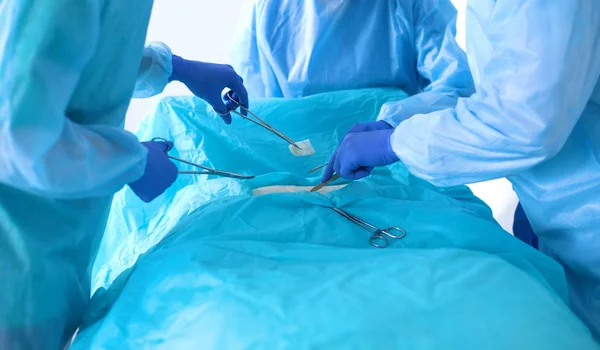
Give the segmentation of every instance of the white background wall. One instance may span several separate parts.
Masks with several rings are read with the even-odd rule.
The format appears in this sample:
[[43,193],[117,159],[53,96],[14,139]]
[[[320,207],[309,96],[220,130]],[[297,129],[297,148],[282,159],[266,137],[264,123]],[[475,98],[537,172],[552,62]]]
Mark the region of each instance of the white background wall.
[[[243,6],[248,0],[155,0],[153,12],[148,32],[147,41],[162,41],[166,43],[172,48],[173,52],[185,58],[220,63],[229,63],[229,59],[236,28],[237,20],[242,14]],[[505,178],[492,181],[471,185],[472,190],[492,208],[495,218],[507,231],[512,232],[513,215],[517,200],[510,184]],[[131,131],[135,131],[139,122],[153,107],[162,96],[169,95],[187,95],[191,93],[181,84],[173,83],[168,85],[163,94],[150,99],[132,101],[127,117],[126,128]],[[457,23],[457,39],[461,47],[465,48],[464,33],[464,19],[466,0],[452,0],[459,12]]]

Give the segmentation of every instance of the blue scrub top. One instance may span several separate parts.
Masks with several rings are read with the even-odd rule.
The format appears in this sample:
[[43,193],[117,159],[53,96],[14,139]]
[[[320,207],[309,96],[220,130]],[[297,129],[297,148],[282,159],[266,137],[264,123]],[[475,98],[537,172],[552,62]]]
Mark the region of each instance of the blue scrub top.
[[242,24],[234,46],[233,66],[243,78],[250,95],[257,97],[280,97],[293,98],[331,91],[376,87],[397,87],[412,95],[424,92],[436,92],[422,100],[409,100],[405,103],[412,106],[411,110],[425,112],[455,105],[457,96],[469,96],[474,90],[471,76],[465,54],[455,41],[455,26],[456,10],[448,0],[436,0],[326,1],[322,0],[290,1],[259,0],[252,3]]

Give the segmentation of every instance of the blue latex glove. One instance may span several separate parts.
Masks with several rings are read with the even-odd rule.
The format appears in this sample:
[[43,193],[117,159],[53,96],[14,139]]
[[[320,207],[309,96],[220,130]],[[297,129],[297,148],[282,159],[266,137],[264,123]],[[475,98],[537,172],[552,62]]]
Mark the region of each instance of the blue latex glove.
[[[239,108],[240,109],[240,113],[244,115],[247,115],[247,111],[242,108],[240,108],[241,102],[240,98],[234,91],[229,98],[226,92],[222,97],[225,102],[225,105],[228,111],[230,111],[235,110]],[[246,104],[244,107],[248,108]]]
[[173,54],[172,63],[173,67],[173,71],[170,81],[179,81],[186,85],[193,94],[203,99],[211,105],[216,112],[220,114],[226,124],[231,124],[231,116],[229,112],[232,108],[228,108],[222,99],[221,94],[225,88],[231,89],[234,93],[237,100],[243,107],[248,108],[248,94],[243,84],[243,80],[230,65],[217,64],[195,61],[186,60]]
[[354,133],[372,131],[381,130],[394,129],[391,125],[384,121],[380,120],[381,121],[369,122],[357,123],[349,130],[347,134]]
[[145,172],[141,178],[129,184],[130,187],[137,196],[146,203],[150,202],[163,193],[166,189],[170,187],[176,179],[178,174],[178,170],[176,166],[166,155],[168,143],[151,141],[142,143],[148,150]]
[[368,176],[374,167],[388,165],[397,162],[399,159],[392,149],[390,138],[395,129],[389,128],[389,129],[352,133],[348,133],[337,148],[330,160],[326,168],[322,179],[322,183],[328,181],[335,172],[347,179],[356,180]]

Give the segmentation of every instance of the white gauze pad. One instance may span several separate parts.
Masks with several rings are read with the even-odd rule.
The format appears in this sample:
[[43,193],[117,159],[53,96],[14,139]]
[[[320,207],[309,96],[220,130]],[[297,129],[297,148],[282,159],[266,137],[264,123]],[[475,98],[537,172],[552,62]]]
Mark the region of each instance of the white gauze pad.
[[309,156],[315,154],[315,150],[312,145],[309,139],[295,143],[302,149],[298,149],[292,145],[288,145],[291,152],[294,156]]

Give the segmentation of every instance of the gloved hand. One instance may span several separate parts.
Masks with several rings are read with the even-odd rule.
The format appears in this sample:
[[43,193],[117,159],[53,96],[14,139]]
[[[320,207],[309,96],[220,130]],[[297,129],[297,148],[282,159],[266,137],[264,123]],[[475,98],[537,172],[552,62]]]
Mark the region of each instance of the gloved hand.
[[134,193],[143,201],[147,203],[151,201],[163,193],[166,189],[170,187],[176,179],[178,174],[178,170],[175,164],[167,157],[166,153],[168,145],[164,142],[157,142],[151,141],[142,143],[148,150],[145,172],[141,178],[129,184]]
[[[240,98],[235,92],[231,92],[230,97],[228,93],[226,93],[222,97],[225,102],[225,105],[228,111],[235,110],[239,108],[241,103]],[[242,108],[240,108],[240,113],[244,115],[247,115],[247,111]],[[249,107],[245,106],[243,107],[247,108]]]
[[381,121],[369,122],[357,123],[349,130],[347,134],[354,133],[372,131],[380,130],[393,129],[391,125],[384,121],[380,120]]
[[186,85],[193,94],[203,99],[211,105],[216,112],[220,114],[226,124],[231,124],[231,116],[229,112],[232,108],[226,107],[220,93],[226,88],[230,88],[234,92],[237,99],[242,106],[248,109],[248,97],[247,92],[243,84],[243,80],[230,65],[217,64],[195,61],[186,60],[178,56],[173,55],[172,59],[173,71],[170,81],[179,81]]
[[388,165],[399,161],[399,159],[392,149],[390,139],[394,129],[389,129],[352,133],[348,133],[337,148],[330,160],[326,168],[321,182],[327,182],[336,171],[343,177],[347,179],[356,180],[368,176],[374,167]]

